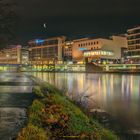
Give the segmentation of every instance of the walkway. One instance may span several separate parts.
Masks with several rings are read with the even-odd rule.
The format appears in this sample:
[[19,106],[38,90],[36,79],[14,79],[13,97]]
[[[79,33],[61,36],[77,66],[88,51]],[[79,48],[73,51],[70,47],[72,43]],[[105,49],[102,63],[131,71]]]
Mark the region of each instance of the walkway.
[[27,121],[27,117],[26,113],[27,109],[26,109],[30,104],[31,106],[32,101],[35,97],[35,96],[32,92],[32,88],[35,84],[33,80],[28,77],[27,75],[15,73],[0,73],[0,140],[9,140],[16,137],[16,136],[20,130],[26,122]]

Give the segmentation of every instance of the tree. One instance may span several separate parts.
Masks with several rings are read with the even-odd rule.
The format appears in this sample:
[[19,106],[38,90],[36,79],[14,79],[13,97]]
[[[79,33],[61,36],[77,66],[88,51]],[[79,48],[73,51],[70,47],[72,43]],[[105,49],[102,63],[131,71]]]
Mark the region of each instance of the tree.
[[13,40],[14,34],[14,28],[16,24],[17,20],[17,16],[16,15],[15,10],[14,10],[16,5],[15,0],[0,0],[0,47],[4,46],[4,45],[8,44],[8,43],[12,38]]

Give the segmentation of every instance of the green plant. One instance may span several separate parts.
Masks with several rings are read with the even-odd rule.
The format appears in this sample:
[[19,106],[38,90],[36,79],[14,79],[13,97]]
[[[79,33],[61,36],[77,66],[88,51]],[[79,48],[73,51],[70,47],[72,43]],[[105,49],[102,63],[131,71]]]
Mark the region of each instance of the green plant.
[[22,130],[18,135],[17,140],[48,140],[48,137],[46,133],[43,129],[38,127],[31,124],[30,123],[27,127],[22,129]]
[[33,87],[32,92],[34,93],[39,97],[44,97],[44,95],[41,90],[39,86],[35,86],[37,87]]
[[37,126],[41,126],[41,116],[43,115],[43,111],[45,107],[43,103],[38,100],[34,100],[32,105],[29,110],[29,123],[31,123]]
[[[44,134],[43,132],[47,133],[49,137],[49,139],[55,140],[60,139],[81,139],[88,140],[92,139],[97,140],[117,140],[118,138],[110,131],[104,128],[92,118],[88,117],[81,109],[66,97],[61,94],[60,95],[60,91],[48,84],[47,86],[43,84],[44,85],[39,88],[35,89],[35,91],[44,95],[44,98],[39,98],[33,101],[33,103],[29,110],[29,122],[27,127],[23,130],[22,131],[19,136],[21,138],[22,134],[24,136],[23,138],[26,136],[25,132],[27,131],[25,130],[30,130],[27,134],[27,138],[34,138],[34,132],[38,129],[39,129],[38,140],[40,140],[39,134]],[[29,133],[31,133],[31,137],[29,135]],[[24,139],[19,139],[20,140],[26,140]]]

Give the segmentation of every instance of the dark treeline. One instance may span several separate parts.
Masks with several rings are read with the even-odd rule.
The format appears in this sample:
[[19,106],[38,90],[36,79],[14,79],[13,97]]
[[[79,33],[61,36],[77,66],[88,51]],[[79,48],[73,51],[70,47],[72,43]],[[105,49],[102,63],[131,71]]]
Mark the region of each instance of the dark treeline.
[[15,39],[15,36],[14,29],[17,22],[17,16],[15,10],[16,4],[15,0],[0,0],[0,48],[2,48],[6,46],[8,43],[9,45],[9,41],[11,41],[14,37]]

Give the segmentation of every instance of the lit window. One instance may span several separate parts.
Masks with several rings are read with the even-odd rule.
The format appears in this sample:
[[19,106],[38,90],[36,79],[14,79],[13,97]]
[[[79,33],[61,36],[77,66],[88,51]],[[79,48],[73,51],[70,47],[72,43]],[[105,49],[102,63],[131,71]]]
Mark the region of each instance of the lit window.
[[93,53],[92,51],[91,55],[95,55],[94,51]]

